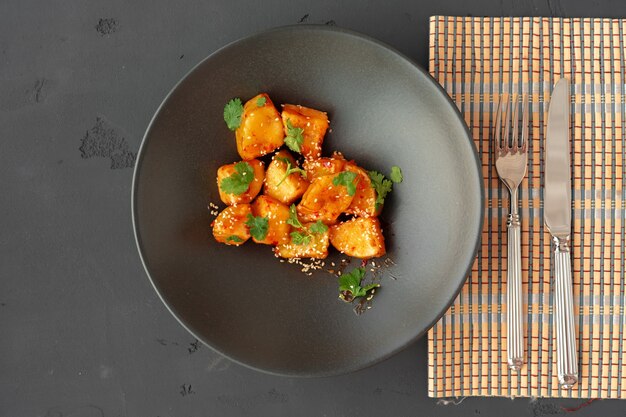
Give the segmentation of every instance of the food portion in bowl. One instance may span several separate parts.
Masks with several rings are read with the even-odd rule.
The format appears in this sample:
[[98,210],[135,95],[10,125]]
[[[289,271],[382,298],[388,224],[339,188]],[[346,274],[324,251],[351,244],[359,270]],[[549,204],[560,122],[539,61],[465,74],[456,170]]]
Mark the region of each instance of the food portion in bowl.
[[240,99],[233,99],[224,107],[224,118],[229,129],[234,130],[237,150],[242,160],[221,166],[217,169],[217,180],[220,198],[227,207],[217,215],[212,224],[214,238],[221,243],[238,246],[251,239],[256,243],[273,246],[276,257],[292,259],[297,258],[325,259],[331,246],[347,256],[367,260],[385,255],[386,250],[382,227],[378,217],[383,208],[386,195],[392,190],[393,183],[403,181],[400,167],[392,167],[389,179],[379,172],[366,170],[337,151],[328,156],[322,156],[322,146],[330,124],[327,113],[300,105],[283,104],[280,113],[266,93],[261,93],[242,104]]
[[[383,207],[385,195],[392,189],[392,182],[379,173],[363,169],[354,161],[347,161],[340,152],[335,152],[329,157],[322,157],[322,145],[329,126],[328,115],[324,112],[299,105],[283,104],[280,114],[267,94],[261,93],[242,105],[240,99],[233,99],[225,106],[224,117],[229,128],[235,131],[237,149],[242,161],[221,166],[216,173],[220,198],[228,207],[218,215],[213,224],[214,237],[221,243],[239,246],[251,237],[255,243],[272,245],[279,256],[286,258],[326,258],[330,244],[346,255],[363,259],[380,257],[386,253],[383,233],[377,217]],[[259,158],[275,152],[266,168]],[[291,152],[298,153],[303,161],[299,163]],[[284,144],[289,149],[280,149]]]

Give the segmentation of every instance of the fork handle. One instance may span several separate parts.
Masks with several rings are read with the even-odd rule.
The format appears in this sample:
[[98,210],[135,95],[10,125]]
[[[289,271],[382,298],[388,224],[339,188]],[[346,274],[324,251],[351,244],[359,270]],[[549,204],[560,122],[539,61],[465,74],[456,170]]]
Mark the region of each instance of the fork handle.
[[518,214],[514,212],[509,214],[507,223],[508,233],[507,280],[507,327],[508,331],[507,336],[507,359],[509,367],[512,371],[519,371],[524,364],[523,329],[523,318],[522,311],[523,303],[522,299],[521,268],[521,228]]
[[569,237],[553,237],[554,244],[555,304],[554,316],[556,333],[557,357],[557,372],[559,383],[563,388],[570,389],[578,380],[577,346],[576,348],[574,316],[573,295],[569,241]]

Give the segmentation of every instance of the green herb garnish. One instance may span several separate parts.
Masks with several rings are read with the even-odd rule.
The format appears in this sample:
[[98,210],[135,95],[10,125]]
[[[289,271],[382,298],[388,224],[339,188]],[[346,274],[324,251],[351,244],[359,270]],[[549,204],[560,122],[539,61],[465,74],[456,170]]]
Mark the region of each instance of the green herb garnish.
[[325,225],[321,220],[317,220],[317,222],[310,226],[309,230],[313,233],[319,234],[323,234],[324,233],[328,230],[328,226]]
[[288,148],[297,153],[301,153],[301,146],[304,140],[303,135],[304,129],[295,127],[292,125],[290,119],[287,119],[286,124],[287,130],[287,134],[284,141]]
[[250,233],[253,238],[258,241],[261,241],[265,239],[267,235],[269,226],[268,221],[269,221],[268,217],[256,217],[251,214],[248,214],[248,219],[245,224],[249,227]]
[[385,198],[387,194],[391,191],[393,187],[393,183],[382,174],[376,171],[369,171],[368,173],[371,180],[371,185],[376,191],[377,197],[375,202],[377,211],[384,203]]
[[300,221],[298,218],[295,204],[290,205],[290,216],[286,222],[298,230],[290,233],[293,243],[297,245],[306,245],[310,243],[313,236],[313,234],[324,234],[329,228],[320,220],[313,224],[307,229]]
[[371,284],[361,287],[361,282],[365,274],[365,267],[354,268],[350,273],[342,274],[339,278],[339,298],[345,302],[350,302],[359,297],[367,297],[368,301],[373,296],[375,289],[380,287],[380,284]]
[[231,235],[226,238],[226,242],[242,243],[243,241],[244,240],[235,235]]
[[266,101],[266,98],[264,96],[260,96],[262,97],[257,98],[256,103],[257,107],[261,107],[265,105]]
[[240,126],[241,122],[241,118],[244,110],[241,99],[235,98],[229,101],[224,108],[223,116],[228,128],[232,131],[236,130]]
[[401,169],[397,166],[392,166],[389,178],[390,178],[392,182],[396,183],[400,183],[403,181],[403,177]]
[[310,242],[312,237],[311,234],[310,234],[305,231],[304,232],[300,231],[295,231],[290,233],[292,240],[293,243],[297,245],[308,245]]
[[293,173],[298,172],[302,177],[306,179],[307,174],[305,170],[296,166],[294,167],[291,162],[288,158],[280,157],[277,158],[277,160],[283,162],[287,165],[286,171],[282,179],[277,183],[275,187],[279,186],[285,181],[287,177]]
[[254,180],[254,170],[250,164],[246,162],[239,162],[234,165],[235,172],[228,177],[222,179],[220,183],[220,189],[224,192],[228,194],[240,195],[247,191],[251,182]]
[[333,185],[337,186],[341,185],[346,186],[347,190],[349,196],[354,196],[356,192],[356,185],[354,182],[358,175],[357,173],[349,171],[343,171],[333,178]]
[[302,228],[304,227],[300,221],[299,221],[295,204],[290,205],[290,216],[287,220],[286,223],[296,228]]

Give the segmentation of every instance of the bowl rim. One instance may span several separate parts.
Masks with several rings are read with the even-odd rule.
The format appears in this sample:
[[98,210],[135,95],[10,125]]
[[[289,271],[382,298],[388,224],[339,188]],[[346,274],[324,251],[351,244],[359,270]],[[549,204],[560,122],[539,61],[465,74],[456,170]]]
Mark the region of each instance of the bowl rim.
[[[348,29],[322,24],[297,24],[276,27],[266,30],[262,30],[227,43],[202,59],[189,70],[174,85],[160,103],[147,126],[138,151],[134,168],[131,189],[131,209],[133,233],[136,245],[142,265],[151,284],[161,301],[176,320],[185,329],[194,337],[215,352],[244,367],[275,376],[294,377],[324,377],[344,375],[368,368],[384,361],[413,344],[428,332],[443,316],[453,303],[460,292],[470,273],[480,245],[484,223],[485,199],[484,181],[482,175],[482,165],[469,129],[456,105],[445,90],[429,73],[413,60],[393,47],[368,35]],[[284,372],[263,368],[244,362],[232,357],[228,353],[213,346],[186,325],[165,299],[154,279],[144,257],[142,239],[138,230],[137,198],[138,194],[138,179],[144,155],[144,148],[157,118],[170,98],[184,81],[207,61],[226,50],[256,37],[275,32],[307,31],[332,32],[357,38],[387,50],[403,60],[428,80],[448,103],[452,111],[465,134],[464,138],[468,141],[473,154],[478,181],[478,188],[480,193],[478,226],[473,249],[466,263],[465,271],[456,288],[444,306],[427,326],[406,341],[382,355],[363,363],[341,368],[337,371],[313,372]]]

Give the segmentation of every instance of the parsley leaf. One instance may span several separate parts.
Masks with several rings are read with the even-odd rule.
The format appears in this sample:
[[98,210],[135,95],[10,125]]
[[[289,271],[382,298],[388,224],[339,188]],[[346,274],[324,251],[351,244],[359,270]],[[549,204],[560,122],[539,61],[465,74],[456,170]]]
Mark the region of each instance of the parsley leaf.
[[254,171],[251,165],[246,162],[239,162],[234,165],[235,172],[228,177],[222,179],[220,183],[220,189],[224,192],[228,194],[240,195],[247,191],[251,182],[254,180]]
[[346,186],[347,190],[349,196],[354,196],[356,192],[356,185],[354,182],[358,175],[357,173],[349,171],[343,171],[333,178],[333,185],[337,186],[342,185]]
[[371,291],[371,290],[375,288],[379,288],[380,286],[380,284],[374,283],[367,285],[364,287],[362,287],[362,289],[366,294]]
[[242,243],[243,241],[244,240],[235,235],[231,235],[226,238],[226,242]]
[[241,122],[241,117],[243,113],[243,107],[241,99],[237,98],[232,99],[225,105],[223,115],[228,128],[232,131],[236,130],[240,126]]
[[299,230],[290,233],[293,243],[297,245],[306,245],[310,243],[312,238],[312,234],[324,234],[329,228],[320,220],[313,224],[307,229],[300,221],[298,218],[295,204],[290,205],[290,216],[286,222],[290,225]]
[[248,214],[248,219],[245,224],[249,227],[250,233],[255,240],[261,241],[265,239],[267,235],[268,231],[269,221],[268,217],[256,217],[251,214]]
[[371,180],[371,185],[376,191],[377,196],[376,201],[376,209],[377,209],[384,204],[384,200],[386,196],[393,188],[393,184],[390,180],[386,179],[384,175],[376,171],[369,171],[368,173]]
[[298,218],[295,204],[290,205],[290,217],[286,220],[287,224],[300,229],[304,227]]
[[323,234],[324,233],[328,230],[328,226],[327,226],[320,220],[317,221],[317,222],[310,226],[309,230],[313,233],[319,234]]
[[298,172],[302,177],[306,179],[307,174],[305,170],[296,166],[294,168],[292,165],[291,161],[287,158],[282,157],[278,157],[277,160],[282,162],[286,164],[287,168],[285,173],[282,179],[277,183],[275,187],[279,186],[285,181],[287,177],[293,173]]
[[260,96],[262,97],[257,98],[256,103],[257,107],[262,107],[264,106],[266,102],[266,98],[264,96]]
[[359,267],[348,273],[344,274],[339,277],[339,297],[342,301],[351,302],[356,298],[361,297],[368,297],[372,296],[376,288],[380,288],[380,284],[371,284],[361,287],[361,282],[365,274],[365,267]]
[[288,148],[295,152],[301,153],[301,146],[304,140],[303,135],[304,129],[295,127],[292,125],[290,119],[287,119],[286,123],[287,131],[287,135],[284,140],[284,141]]
[[397,166],[393,166],[392,165],[391,170],[389,177],[393,183],[400,183],[403,181],[403,177],[401,169]]
[[295,231],[290,233],[292,240],[293,243],[297,245],[306,245],[310,243],[312,236],[307,232]]

